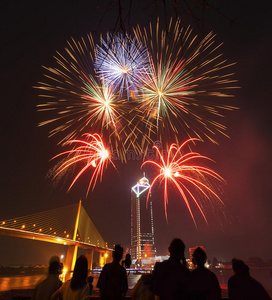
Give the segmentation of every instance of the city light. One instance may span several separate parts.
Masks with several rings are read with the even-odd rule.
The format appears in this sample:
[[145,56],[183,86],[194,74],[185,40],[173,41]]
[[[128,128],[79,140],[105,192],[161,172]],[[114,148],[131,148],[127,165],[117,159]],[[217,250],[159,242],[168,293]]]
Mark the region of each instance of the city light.
[[146,177],[144,177],[140,179],[136,185],[132,187],[132,189],[138,198],[143,192],[144,192],[150,188],[149,181]]

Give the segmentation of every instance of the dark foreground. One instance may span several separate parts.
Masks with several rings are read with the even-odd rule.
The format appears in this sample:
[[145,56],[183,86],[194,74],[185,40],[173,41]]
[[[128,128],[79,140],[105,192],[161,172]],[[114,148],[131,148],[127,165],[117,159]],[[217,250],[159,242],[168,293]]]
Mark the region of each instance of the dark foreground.
[[[3,300],[30,300],[32,299],[33,289],[29,290],[23,289],[25,290],[13,290],[4,292],[0,292],[0,299]],[[93,295],[90,296],[90,300],[93,299],[99,300],[98,299],[98,295],[97,291],[94,291]],[[131,299],[130,295],[129,297],[130,291],[128,291],[128,297],[127,295],[126,299]],[[229,298],[223,298],[222,299],[226,300]]]
[[[29,300],[32,298],[33,290],[36,285],[40,280],[44,279],[48,275],[44,274],[29,276],[24,275],[18,276],[14,276],[0,277],[0,300]],[[259,270],[252,270],[253,276],[255,278],[263,285],[268,292],[271,298],[272,294],[271,279],[272,273],[271,269],[261,269]],[[227,300],[228,298],[227,283],[229,278],[232,274],[231,270],[214,270],[218,278],[221,287],[222,295],[222,299]],[[126,299],[130,299],[130,293],[132,289],[140,277],[140,275],[130,274],[128,278],[129,291],[128,291]],[[97,280],[99,275],[94,273],[94,279],[93,284],[94,288],[90,297],[90,299],[98,299],[98,289],[96,288]]]

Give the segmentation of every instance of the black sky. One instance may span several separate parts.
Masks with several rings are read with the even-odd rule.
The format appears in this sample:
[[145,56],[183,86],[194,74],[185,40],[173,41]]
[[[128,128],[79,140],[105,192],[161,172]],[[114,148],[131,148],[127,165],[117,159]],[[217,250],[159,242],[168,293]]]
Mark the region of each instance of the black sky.
[[[2,165],[0,211],[0,220],[11,218],[59,207],[77,202],[83,197],[83,205],[104,238],[110,245],[119,242],[126,246],[130,244],[130,189],[141,176],[140,161],[134,161],[118,166],[118,173],[110,168],[105,172],[102,183],[97,185],[93,193],[84,199],[88,178],[79,181],[70,193],[66,193],[68,183],[54,187],[51,181],[45,176],[53,164],[49,161],[58,151],[56,138],[47,138],[48,128],[36,126],[41,120],[41,116],[36,110],[36,105],[42,102],[33,86],[43,78],[42,65],[55,66],[53,56],[57,50],[62,51],[70,37],[77,39],[91,32],[95,37],[107,31],[120,30],[116,1],[91,1],[39,1],[34,4],[30,1],[9,1],[1,2],[1,26],[0,55],[1,67],[0,75],[2,116],[1,133],[2,144],[1,151]],[[224,189],[224,198],[227,208],[229,222],[224,222],[223,227],[213,218],[209,227],[201,226],[196,230],[182,201],[173,192],[169,201],[168,224],[164,216],[161,190],[157,189],[151,194],[154,200],[155,236],[159,254],[166,254],[168,244],[173,237],[182,237],[187,247],[205,245],[210,258],[215,256],[219,259],[228,260],[235,256],[245,259],[254,256],[271,259],[272,248],[271,233],[272,226],[271,181],[271,94],[271,55],[272,51],[271,34],[271,19],[267,1],[211,1],[213,7],[220,10],[209,9],[202,15],[198,10],[195,18],[181,12],[185,26],[191,24],[201,35],[212,30],[217,34],[218,42],[224,41],[223,49],[225,57],[238,63],[234,69],[241,88],[236,91],[235,103],[240,109],[227,115],[226,122],[230,139],[219,137],[219,146],[207,143],[201,146],[201,151],[216,161],[215,170],[225,178],[227,183]],[[0,264],[5,265],[13,263],[46,263],[52,254],[60,254],[65,250],[54,245],[0,236]],[[143,24],[148,21],[154,21],[158,15],[164,17],[163,2],[149,1],[150,5],[134,0],[132,9],[130,25]],[[171,7],[172,1],[166,1],[166,14],[168,19],[174,12]],[[124,25],[129,29],[126,11],[123,7]]]

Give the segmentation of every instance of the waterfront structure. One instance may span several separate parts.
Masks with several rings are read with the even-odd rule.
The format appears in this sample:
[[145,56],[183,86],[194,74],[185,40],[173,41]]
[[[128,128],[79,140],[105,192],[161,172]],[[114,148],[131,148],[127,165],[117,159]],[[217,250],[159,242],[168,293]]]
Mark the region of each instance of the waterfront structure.
[[107,259],[112,249],[109,248],[85,210],[80,201],[78,203],[42,212],[6,220],[0,220],[0,235],[5,235],[58,244],[65,245],[68,247],[63,272],[70,276],[70,272],[74,269],[75,262],[77,257],[78,248],[84,249],[89,264],[88,268],[92,270],[94,252],[99,252],[99,266],[102,266],[107,263]]
[[154,242],[154,233],[153,216],[152,201],[151,194],[147,203],[147,198],[149,187],[150,189],[149,181],[145,176],[139,180],[136,185],[131,188],[131,252],[132,260],[136,260],[136,264],[140,266],[143,259],[147,259],[156,256],[156,250]]

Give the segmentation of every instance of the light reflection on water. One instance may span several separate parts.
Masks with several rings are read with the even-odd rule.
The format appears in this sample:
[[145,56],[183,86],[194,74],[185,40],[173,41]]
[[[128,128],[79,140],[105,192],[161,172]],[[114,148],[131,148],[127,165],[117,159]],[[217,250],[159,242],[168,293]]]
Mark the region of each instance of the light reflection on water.
[[14,289],[30,289],[34,288],[37,283],[41,280],[42,280],[47,276],[43,274],[44,275],[36,275],[22,276],[24,275],[19,276],[5,277],[0,278],[0,291],[6,291]]
[[[47,274],[43,274],[41,275],[34,275],[22,276],[24,275],[16,276],[4,277],[0,278],[0,291],[5,291],[17,289],[33,289],[36,285],[37,283],[46,278]],[[128,277],[128,284],[130,289],[132,289],[140,277],[140,275],[136,275],[130,274]],[[95,274],[94,276],[93,287],[94,285],[94,290],[96,290],[96,286],[99,274]]]

